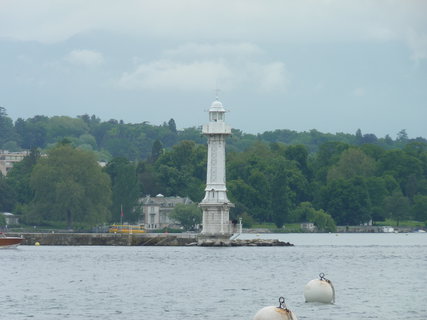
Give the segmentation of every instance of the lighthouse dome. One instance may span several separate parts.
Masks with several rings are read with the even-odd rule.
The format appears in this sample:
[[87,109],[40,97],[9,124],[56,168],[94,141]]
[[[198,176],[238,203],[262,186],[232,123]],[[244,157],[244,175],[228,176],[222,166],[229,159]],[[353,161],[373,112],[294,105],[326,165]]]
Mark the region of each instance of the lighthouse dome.
[[210,109],[210,111],[220,111],[225,112],[225,110],[223,104],[218,100],[216,100],[212,102]]

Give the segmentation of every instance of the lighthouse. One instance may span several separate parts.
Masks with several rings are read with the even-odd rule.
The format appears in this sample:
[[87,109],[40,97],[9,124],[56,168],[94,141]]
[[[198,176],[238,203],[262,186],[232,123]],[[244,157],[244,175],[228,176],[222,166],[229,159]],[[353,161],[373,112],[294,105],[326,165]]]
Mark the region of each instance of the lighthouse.
[[209,123],[203,126],[203,134],[208,138],[207,175],[205,193],[205,197],[199,205],[203,211],[203,225],[202,234],[209,237],[229,237],[231,234],[231,228],[229,218],[229,213],[230,207],[235,207],[227,198],[225,161],[226,157],[225,150],[225,140],[227,136],[231,135],[231,127],[225,123],[225,113],[226,111],[221,102],[216,99],[209,108]]

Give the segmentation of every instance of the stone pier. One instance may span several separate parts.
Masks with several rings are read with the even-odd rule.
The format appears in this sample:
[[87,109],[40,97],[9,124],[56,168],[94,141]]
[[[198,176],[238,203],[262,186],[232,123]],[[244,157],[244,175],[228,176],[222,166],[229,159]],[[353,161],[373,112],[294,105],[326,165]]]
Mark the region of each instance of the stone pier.
[[24,239],[22,245],[34,245],[37,243],[42,246],[48,246],[52,245],[57,246],[193,246],[216,247],[253,246],[293,246],[293,244],[276,240],[267,239],[235,240],[231,240],[226,236],[209,237],[198,234],[157,234],[153,233],[139,234],[125,234],[103,233],[13,233],[9,232],[8,236],[22,236]]

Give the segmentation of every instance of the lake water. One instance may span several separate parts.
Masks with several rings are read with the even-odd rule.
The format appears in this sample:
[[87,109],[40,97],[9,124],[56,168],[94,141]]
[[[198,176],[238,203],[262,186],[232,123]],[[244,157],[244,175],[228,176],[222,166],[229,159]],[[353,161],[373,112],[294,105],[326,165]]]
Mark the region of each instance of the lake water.
[[[154,320],[167,319],[250,320],[260,308],[270,305],[278,305],[279,296],[285,296],[287,307],[293,311],[299,319],[357,320],[362,319],[399,319],[427,320],[427,234],[413,233],[408,234],[299,234],[259,235],[263,238],[275,238],[294,243],[295,247],[241,247],[219,248],[193,247],[101,247],[93,246],[71,247],[47,246],[22,246],[16,249],[0,250],[0,319],[14,320],[19,319],[70,319],[74,320],[99,319]],[[333,282],[336,292],[336,304],[304,303],[303,287],[309,280],[317,278],[321,271]],[[242,234],[242,238],[257,237]]]

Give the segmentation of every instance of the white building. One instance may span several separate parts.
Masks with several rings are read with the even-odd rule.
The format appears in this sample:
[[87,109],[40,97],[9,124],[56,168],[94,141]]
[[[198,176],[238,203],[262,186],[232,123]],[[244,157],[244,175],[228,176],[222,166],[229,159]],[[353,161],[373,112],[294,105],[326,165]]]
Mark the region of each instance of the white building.
[[4,213],[0,213],[0,215],[2,215],[4,216],[6,225],[18,225],[19,223],[19,218],[15,215],[11,213],[7,212],[2,212]]
[[225,159],[225,140],[227,136],[231,135],[231,127],[225,124],[225,109],[220,101],[215,100],[212,104],[209,110],[209,123],[203,126],[203,134],[207,136],[208,140],[207,178],[206,180],[205,197],[199,205],[203,211],[203,225],[202,234],[209,236],[229,236],[232,232],[232,228],[229,219],[229,208],[235,206],[227,199]]
[[165,197],[161,194],[159,194],[155,197],[147,196],[138,200],[143,209],[144,221],[144,225],[146,230],[151,230],[162,229],[168,227],[173,227],[177,226],[177,222],[170,218],[170,214],[174,208],[178,204],[189,204],[193,203],[188,197],[182,198],[178,196],[174,197]]
[[5,176],[6,176],[9,170],[12,168],[14,164],[23,160],[25,156],[28,156],[30,152],[28,151],[14,152],[10,152],[6,150],[0,150],[0,171],[4,177]]

